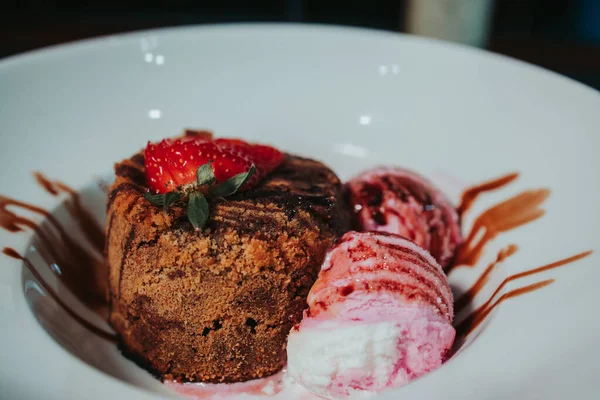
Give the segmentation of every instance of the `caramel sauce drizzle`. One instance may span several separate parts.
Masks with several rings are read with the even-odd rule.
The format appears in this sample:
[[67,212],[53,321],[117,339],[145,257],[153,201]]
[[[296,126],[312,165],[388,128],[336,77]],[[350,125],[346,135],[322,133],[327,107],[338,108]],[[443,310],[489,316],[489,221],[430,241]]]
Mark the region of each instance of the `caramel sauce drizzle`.
[[459,313],[468,305],[472,302],[475,297],[485,286],[489,280],[491,273],[495,270],[497,265],[501,263],[509,257],[515,254],[518,250],[518,246],[514,244],[511,244],[500,250],[495,261],[491,262],[471,288],[461,295],[454,303],[454,310],[455,314]]
[[[464,266],[473,267],[479,260],[487,243],[502,233],[506,232],[541,218],[545,212],[540,207],[550,195],[549,189],[535,189],[524,191],[486,210],[476,218],[468,235],[458,250],[455,263],[447,271],[448,275],[453,268]],[[502,281],[487,301],[471,313],[459,323],[455,325],[457,333],[457,338],[465,337],[476,329],[496,307],[506,300],[541,289],[553,283],[555,279],[548,279],[508,291],[497,298],[500,293],[509,282],[566,265],[591,255],[592,251],[585,252],[533,269],[511,275]],[[511,244],[499,251],[496,258],[483,272],[474,284],[455,301],[455,314],[460,313],[469,305],[488,282],[491,274],[499,264],[518,251],[518,245]],[[477,197],[482,193],[499,189],[511,183],[518,177],[518,173],[512,173],[472,187],[464,191],[457,210],[461,218],[472,205]]]
[[[541,218],[546,212],[540,208],[550,194],[550,189],[534,189],[524,191],[486,210],[476,218],[469,233],[458,250],[454,264],[447,269],[448,274],[454,269],[461,266],[468,266],[473,267],[479,260],[486,245],[500,234],[524,225]],[[461,215],[470,208],[476,198],[482,193],[499,189],[514,181],[519,176],[516,172],[469,188],[463,193],[461,203],[458,208]]]
[[468,211],[479,195],[485,192],[493,191],[505,186],[517,179],[520,173],[514,172],[500,177],[471,187],[464,191],[461,197],[461,201],[457,209],[458,214],[461,216]]
[[538,290],[549,285],[555,281],[554,279],[549,279],[506,292],[491,305],[489,303],[492,299],[492,298],[484,305],[477,309],[466,318],[459,324],[455,327],[457,337],[466,336],[476,329],[486,318],[493,310],[503,302],[511,298],[515,297]]
[[[494,309],[504,301],[518,296],[538,290],[554,282],[554,279],[545,280],[519,288],[511,290],[503,294],[494,303],[493,301],[496,297],[509,282],[522,278],[538,274],[550,270],[564,266],[589,256],[594,251],[587,251],[535,268],[511,275],[503,280],[487,301],[471,313],[455,327],[457,332],[457,336],[467,335],[477,328]],[[474,285],[456,301],[458,311],[462,310],[466,305],[472,301],[475,296],[484,286],[491,272],[498,262],[498,260],[490,265]],[[516,253],[516,247],[509,247],[503,250],[498,254],[498,259],[506,259],[511,250],[512,248]]]

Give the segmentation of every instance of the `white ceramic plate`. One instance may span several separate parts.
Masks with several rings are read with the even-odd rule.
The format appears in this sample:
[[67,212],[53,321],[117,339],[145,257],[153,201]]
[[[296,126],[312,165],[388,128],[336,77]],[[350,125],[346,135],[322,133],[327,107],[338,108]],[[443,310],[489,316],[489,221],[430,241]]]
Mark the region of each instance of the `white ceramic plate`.
[[[32,171],[40,171],[82,191],[84,203],[103,221],[104,196],[95,183],[98,177],[110,178],[112,164],[140,149],[147,141],[177,134],[185,127],[208,128],[223,136],[239,136],[276,145],[286,150],[324,160],[344,178],[370,165],[385,163],[407,166],[437,180],[456,202],[462,187],[515,170],[523,173],[516,183],[479,199],[465,221],[465,231],[475,216],[487,207],[526,188],[548,187],[553,193],[543,206],[547,213],[542,219],[496,237],[474,269],[457,270],[451,280],[458,292],[468,287],[502,246],[516,242],[521,250],[506,262],[476,303],[482,303],[507,274],[536,267],[598,246],[600,190],[598,182],[600,137],[600,96],[596,91],[554,74],[523,63],[468,48],[396,34],[342,28],[287,25],[238,25],[151,31],[77,43],[10,58],[0,63],[0,194],[48,208],[61,220],[66,218],[61,198],[50,196],[32,179]],[[599,322],[597,287],[600,273],[596,254],[565,267],[543,273],[535,279],[557,279],[551,286],[502,304],[485,323],[474,340],[440,369],[382,398],[510,399],[598,398]],[[149,399],[175,396],[145,372],[123,358],[112,345],[90,334],[53,302],[18,260],[2,256],[0,265],[0,397],[8,399]],[[0,245],[36,259],[31,230],[14,234],[0,229]],[[87,311],[49,275],[51,270],[38,259],[37,266],[74,310],[104,329],[107,324]],[[74,238],[82,235],[66,221],[66,229]],[[532,281],[510,282],[505,291]],[[19,208],[8,207],[16,214],[31,216]]]

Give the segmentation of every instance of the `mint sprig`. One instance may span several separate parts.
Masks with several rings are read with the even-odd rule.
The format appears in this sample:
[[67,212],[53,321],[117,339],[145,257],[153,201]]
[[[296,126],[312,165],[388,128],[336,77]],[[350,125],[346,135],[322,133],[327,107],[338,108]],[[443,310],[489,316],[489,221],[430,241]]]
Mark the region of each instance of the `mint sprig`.
[[164,194],[154,194],[149,191],[144,194],[144,198],[153,205],[163,208],[166,214],[172,206],[179,204],[184,205],[188,219],[196,231],[204,228],[209,218],[210,210],[208,199],[213,198],[221,198],[229,196],[240,190],[251,178],[257,169],[252,165],[248,171],[238,174],[230,178],[226,181],[215,185],[216,180],[211,161],[199,167],[196,172],[196,181],[195,183]]

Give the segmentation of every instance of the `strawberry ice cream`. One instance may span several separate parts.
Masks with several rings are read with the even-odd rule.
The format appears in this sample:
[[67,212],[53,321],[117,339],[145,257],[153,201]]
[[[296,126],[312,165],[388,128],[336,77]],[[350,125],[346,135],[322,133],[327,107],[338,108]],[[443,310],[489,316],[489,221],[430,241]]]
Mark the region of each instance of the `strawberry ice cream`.
[[354,212],[354,221],[355,229],[361,231],[379,231],[392,233],[406,237],[428,250],[444,269],[449,266],[462,239],[458,214],[447,198],[430,182],[414,172],[399,168],[389,167],[380,167],[362,173],[349,181],[346,185],[346,194]]
[[440,266],[430,254],[412,242],[396,235],[374,232],[348,232],[329,252],[323,264],[319,277],[308,296],[308,308],[301,323],[292,328],[288,341],[288,372],[291,378],[316,394],[330,398],[372,394],[387,388],[398,387],[440,366],[455,337],[455,331],[452,326],[453,312],[453,297],[445,275]]

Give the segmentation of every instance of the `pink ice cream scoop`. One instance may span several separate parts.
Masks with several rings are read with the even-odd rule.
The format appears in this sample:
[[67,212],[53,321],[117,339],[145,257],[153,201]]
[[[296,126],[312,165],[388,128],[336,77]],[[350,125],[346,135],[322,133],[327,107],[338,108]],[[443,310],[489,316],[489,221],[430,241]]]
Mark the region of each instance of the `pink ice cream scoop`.
[[348,200],[354,212],[353,223],[357,231],[383,231],[406,237],[430,252],[443,268],[447,268],[452,261],[458,246],[462,241],[458,214],[453,206],[440,190],[422,176],[408,170],[392,167],[380,167],[362,173],[349,181],[345,187]]
[[303,320],[290,331],[287,348],[289,376],[316,394],[330,398],[335,398],[375,393],[387,388],[396,387],[439,367],[454,341],[455,331],[452,326],[453,314],[453,297],[446,277],[441,267],[429,253],[412,242],[399,236],[380,232],[349,232],[328,252],[317,281],[312,288],[307,299],[309,307],[305,312]]

